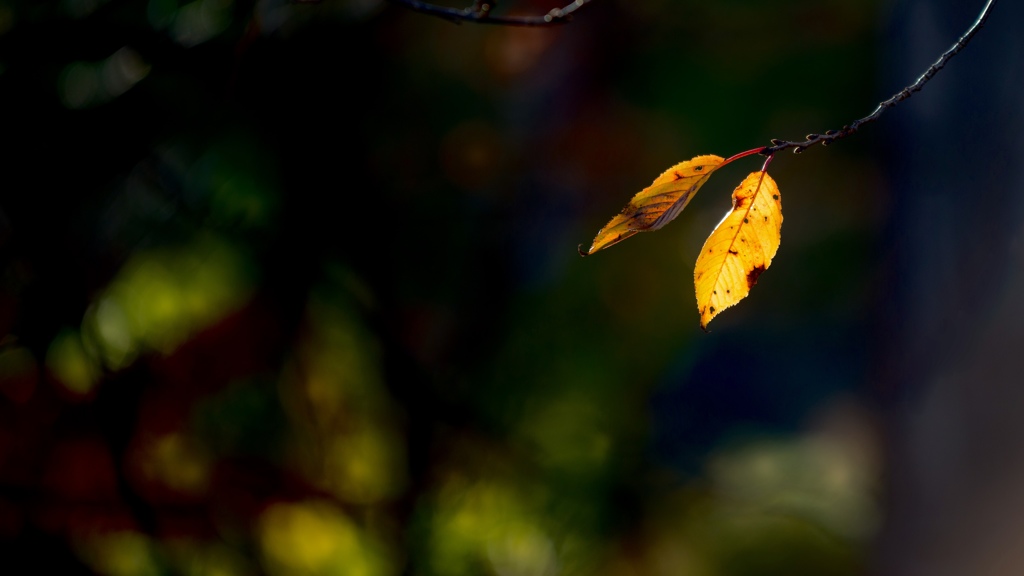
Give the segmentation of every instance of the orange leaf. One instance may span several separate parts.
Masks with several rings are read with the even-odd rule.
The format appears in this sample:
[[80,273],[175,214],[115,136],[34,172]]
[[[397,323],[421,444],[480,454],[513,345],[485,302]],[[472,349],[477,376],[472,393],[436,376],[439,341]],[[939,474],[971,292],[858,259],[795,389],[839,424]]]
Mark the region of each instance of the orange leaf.
[[724,163],[724,159],[714,155],[703,155],[680,163],[667,170],[648,187],[636,194],[622,210],[598,232],[589,250],[580,254],[586,256],[615,244],[639,232],[659,229],[676,217],[685,207],[714,170]]
[[783,220],[780,193],[775,181],[766,173],[753,172],[733,191],[733,208],[707,239],[698,258],[695,269],[696,296],[702,330],[721,311],[737,303],[745,297],[762,272],[768,268],[779,247]]

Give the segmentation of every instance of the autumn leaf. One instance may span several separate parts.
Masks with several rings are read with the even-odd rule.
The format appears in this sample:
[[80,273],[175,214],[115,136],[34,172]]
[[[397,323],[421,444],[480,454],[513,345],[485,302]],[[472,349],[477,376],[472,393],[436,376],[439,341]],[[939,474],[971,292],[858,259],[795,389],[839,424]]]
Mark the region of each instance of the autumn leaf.
[[586,256],[615,244],[640,232],[657,230],[672,220],[681,212],[714,170],[723,165],[725,159],[714,155],[703,155],[680,163],[668,169],[649,186],[635,195],[621,211],[598,232],[589,250],[583,251],[580,247],[580,254]]
[[775,181],[765,172],[753,172],[733,192],[733,208],[707,239],[698,258],[694,273],[697,303],[702,330],[717,314],[746,297],[758,278],[769,266],[779,247],[783,218],[781,210],[781,196]]

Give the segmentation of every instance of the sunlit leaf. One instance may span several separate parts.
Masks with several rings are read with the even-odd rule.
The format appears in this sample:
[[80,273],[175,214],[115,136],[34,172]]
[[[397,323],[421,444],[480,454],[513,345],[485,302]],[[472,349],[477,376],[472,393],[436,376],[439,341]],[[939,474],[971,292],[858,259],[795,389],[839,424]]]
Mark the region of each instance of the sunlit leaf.
[[599,231],[589,250],[584,252],[581,246],[580,253],[585,256],[615,244],[639,232],[659,229],[676,217],[685,207],[714,170],[724,163],[724,159],[714,155],[703,155],[680,163],[668,169],[649,186],[635,195],[621,211]]
[[733,191],[733,210],[722,220],[706,241],[697,260],[694,274],[698,309],[701,316],[701,327],[706,329],[709,322],[723,310],[737,303],[745,297],[762,272],[768,268],[780,244],[782,222],[781,197],[777,185],[767,173],[753,172]]

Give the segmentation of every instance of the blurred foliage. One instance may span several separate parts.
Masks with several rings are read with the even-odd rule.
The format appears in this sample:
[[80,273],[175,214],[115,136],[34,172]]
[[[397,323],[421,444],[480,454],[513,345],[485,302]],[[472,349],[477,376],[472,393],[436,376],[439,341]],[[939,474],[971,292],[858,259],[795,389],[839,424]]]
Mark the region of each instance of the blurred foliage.
[[[873,302],[876,230],[886,210],[867,132],[847,145],[776,160],[774,175],[788,195],[783,247],[755,294],[705,336],[694,311],[691,268],[701,243],[729,206],[729,189],[708,185],[675,224],[583,261],[574,248],[665,167],[701,152],[726,155],[783,137],[840,126],[870,109],[875,3],[845,0],[691,2],[596,0],[568,25],[545,30],[455,25],[371,0],[329,0],[316,4],[269,0],[60,0],[0,0],[0,108],[8,118],[0,161],[0,547],[3,565],[31,566],[39,573],[126,575],[644,575],[741,576],[858,574],[880,514],[875,495],[880,468],[868,391],[867,314]],[[500,9],[538,13],[553,3],[525,0]],[[755,168],[753,162],[719,178],[726,183]]]

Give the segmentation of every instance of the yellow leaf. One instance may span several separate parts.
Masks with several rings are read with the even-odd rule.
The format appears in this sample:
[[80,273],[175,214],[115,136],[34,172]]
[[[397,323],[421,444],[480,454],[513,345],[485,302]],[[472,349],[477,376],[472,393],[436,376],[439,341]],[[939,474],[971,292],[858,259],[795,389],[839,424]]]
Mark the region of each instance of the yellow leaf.
[[753,172],[733,191],[733,208],[707,239],[698,258],[695,269],[696,296],[702,330],[721,311],[737,303],[745,297],[762,272],[768,268],[780,245],[782,221],[781,196],[775,181],[766,173]]
[[615,217],[598,232],[589,250],[585,252],[580,248],[580,254],[586,256],[617,243],[639,232],[659,229],[676,217],[683,209],[706,181],[712,172],[726,162],[723,158],[713,155],[703,155],[680,163],[668,169],[649,186],[635,195],[619,214]]

